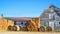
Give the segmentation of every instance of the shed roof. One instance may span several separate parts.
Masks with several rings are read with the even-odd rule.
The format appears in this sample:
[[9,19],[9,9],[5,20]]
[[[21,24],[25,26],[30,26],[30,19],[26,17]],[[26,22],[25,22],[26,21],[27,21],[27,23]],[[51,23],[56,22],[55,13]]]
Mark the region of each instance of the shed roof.
[[11,20],[16,21],[28,21],[30,19],[22,18],[14,18]]

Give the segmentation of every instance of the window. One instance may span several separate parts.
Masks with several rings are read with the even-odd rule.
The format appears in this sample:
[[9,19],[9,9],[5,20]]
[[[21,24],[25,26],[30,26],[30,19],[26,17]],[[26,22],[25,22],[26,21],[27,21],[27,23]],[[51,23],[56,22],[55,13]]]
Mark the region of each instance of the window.
[[22,23],[20,22],[16,22],[16,25],[20,25]]
[[60,25],[60,22],[59,23]]
[[55,23],[56,26],[60,26],[60,22],[59,21]]
[[23,22],[20,23],[23,24]]
[[14,21],[14,25],[20,25],[21,22]]
[[51,20],[55,20],[55,18],[54,14],[49,14],[49,19]]
[[49,19],[51,19],[52,15],[53,14],[49,14]]
[[16,25],[16,21],[14,21],[14,25]]
[[55,10],[51,9],[51,13],[52,12]]
[[18,25],[22,27],[25,27],[26,25],[26,21],[14,21],[14,25]]
[[25,27],[26,25],[25,26],[26,22],[24,21],[22,21],[21,24],[21,26]]

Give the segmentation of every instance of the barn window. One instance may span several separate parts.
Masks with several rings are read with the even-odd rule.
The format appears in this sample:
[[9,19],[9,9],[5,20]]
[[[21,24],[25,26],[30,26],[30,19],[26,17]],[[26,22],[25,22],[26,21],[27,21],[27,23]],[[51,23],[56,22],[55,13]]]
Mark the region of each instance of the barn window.
[[14,21],[14,25],[16,25],[16,21]]
[[55,15],[53,14],[49,14],[49,19],[51,20],[55,20]]
[[60,22],[59,23],[60,25]]
[[51,9],[51,13],[52,12],[55,10]]
[[23,22],[20,23],[23,24]]

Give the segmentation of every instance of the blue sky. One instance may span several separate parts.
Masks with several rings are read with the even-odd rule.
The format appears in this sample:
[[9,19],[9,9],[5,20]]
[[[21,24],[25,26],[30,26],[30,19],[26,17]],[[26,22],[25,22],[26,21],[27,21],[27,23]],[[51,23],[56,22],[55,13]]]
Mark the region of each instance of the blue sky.
[[[53,4],[59,8],[60,8],[60,0],[0,0],[0,15],[3,13],[4,17],[37,17],[41,15],[45,8],[46,8],[52,4]],[[2,16],[0,16],[0,17],[1,17]]]

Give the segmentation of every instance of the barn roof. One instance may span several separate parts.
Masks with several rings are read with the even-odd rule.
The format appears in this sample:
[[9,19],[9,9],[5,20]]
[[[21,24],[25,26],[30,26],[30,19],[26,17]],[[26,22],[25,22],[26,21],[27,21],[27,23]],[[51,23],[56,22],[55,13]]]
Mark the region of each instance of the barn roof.
[[14,18],[11,20],[16,21],[28,21],[30,19],[22,18]]
[[26,21],[31,19],[31,17],[5,17],[6,19],[16,21]]

